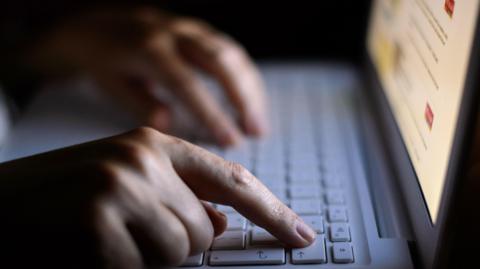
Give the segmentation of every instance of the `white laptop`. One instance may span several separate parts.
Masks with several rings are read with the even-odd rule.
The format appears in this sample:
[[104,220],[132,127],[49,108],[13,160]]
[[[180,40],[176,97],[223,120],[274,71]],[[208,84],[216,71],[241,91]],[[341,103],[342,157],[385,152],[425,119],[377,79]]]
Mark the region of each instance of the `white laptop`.
[[[307,221],[318,233],[316,243],[304,249],[286,249],[266,231],[254,225],[229,207],[216,205],[228,215],[228,230],[214,241],[210,251],[189,258],[184,266],[194,267],[239,268],[395,268],[399,269],[445,267],[452,264],[452,219],[456,216],[453,204],[461,194],[456,190],[464,172],[465,157],[477,104],[475,87],[479,85],[474,75],[478,68],[480,47],[477,24],[479,1],[429,0],[373,0],[366,43],[365,65],[361,67],[338,63],[273,62],[260,64],[271,99],[272,135],[264,140],[248,140],[242,147],[224,150],[208,144],[200,144],[227,159],[241,163],[255,174],[282,200]],[[37,97],[16,125],[1,152],[2,161],[9,160],[120,133],[136,126],[123,110],[97,95],[89,82],[52,86]],[[319,25],[318,35],[323,25]]]

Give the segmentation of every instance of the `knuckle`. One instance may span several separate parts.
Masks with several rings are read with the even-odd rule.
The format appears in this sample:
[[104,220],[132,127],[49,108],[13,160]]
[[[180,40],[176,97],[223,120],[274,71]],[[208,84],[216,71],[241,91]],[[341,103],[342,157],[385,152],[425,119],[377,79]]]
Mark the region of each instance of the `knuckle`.
[[240,164],[235,162],[226,161],[227,171],[229,171],[231,175],[232,183],[234,189],[245,189],[250,188],[252,184],[254,181],[253,175],[244,167]]
[[93,168],[90,170],[92,171],[96,174],[98,178],[100,178],[102,183],[104,184],[104,188],[108,190],[118,189],[118,188],[121,183],[121,172],[118,166],[110,162],[106,161],[101,161],[96,163],[95,163]]
[[[118,199],[121,197],[125,197],[126,194],[132,194],[131,186],[128,182],[128,177],[125,176],[124,169],[117,163],[112,162],[108,161],[103,161],[96,164],[94,170],[97,176],[101,180],[97,180],[94,184],[98,185],[97,186],[97,191],[93,194],[93,198],[92,202],[100,208],[102,204],[106,206],[106,202]],[[132,198],[132,195],[127,196]]]
[[186,144],[186,143],[183,139],[173,136],[168,136],[168,142],[174,145],[185,146]]
[[[186,141],[178,137],[174,136],[165,135],[164,138],[164,142],[166,146],[175,149],[182,149],[195,150],[194,148],[190,146],[190,144]],[[189,154],[183,157],[187,158],[191,157],[191,154]]]
[[160,132],[151,127],[144,126],[142,127],[136,128],[136,129],[132,131],[133,136],[137,138],[142,141],[149,142],[155,141],[155,140],[159,139],[160,135]]
[[141,163],[147,157],[151,154],[149,150],[144,146],[139,143],[125,143],[121,145],[122,155],[128,159],[126,160],[130,160],[134,162],[138,162]]
[[245,54],[241,48],[232,44],[226,44],[228,45],[224,45],[220,46],[219,50],[216,55],[216,60],[224,64],[234,64],[242,62],[245,56]]
[[128,165],[136,169],[141,172],[147,172],[150,164],[154,162],[155,157],[153,152],[149,148],[143,144],[136,141],[122,141],[116,145],[117,158],[118,157]]

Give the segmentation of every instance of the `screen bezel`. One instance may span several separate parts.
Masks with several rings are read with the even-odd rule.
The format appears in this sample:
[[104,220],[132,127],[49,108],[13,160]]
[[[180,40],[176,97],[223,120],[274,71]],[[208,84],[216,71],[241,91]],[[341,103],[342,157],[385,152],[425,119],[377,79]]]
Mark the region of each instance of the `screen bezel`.
[[[432,221],[414,168],[411,162],[405,145],[386,96],[368,49],[368,30],[372,21],[371,16],[365,40],[365,59],[368,83],[367,90],[371,91],[377,104],[377,112],[382,128],[382,135],[386,137],[387,145],[400,188],[404,197],[414,234],[416,247],[419,257],[419,262],[427,268],[431,268],[443,259],[448,258],[438,255],[442,247],[448,248],[448,243],[443,241],[449,239],[445,231],[449,230],[447,220],[456,217],[452,209],[459,195],[456,191],[458,185],[463,176],[464,166],[467,162],[467,152],[470,140],[475,124],[475,108],[478,103],[478,94],[476,90],[480,86],[479,80],[476,76],[480,70],[480,21],[477,15],[474,32],[474,36],[464,86],[459,115],[451,151],[451,157],[448,164],[447,174],[440,204],[440,209],[434,225]],[[374,2],[372,2],[371,15]]]

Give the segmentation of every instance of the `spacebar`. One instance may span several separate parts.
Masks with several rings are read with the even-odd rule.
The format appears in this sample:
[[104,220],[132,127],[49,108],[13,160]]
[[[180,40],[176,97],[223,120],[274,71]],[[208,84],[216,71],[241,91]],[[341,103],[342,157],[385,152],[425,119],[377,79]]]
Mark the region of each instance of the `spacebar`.
[[278,248],[258,248],[260,249],[236,250],[230,250],[212,251],[210,255],[210,265],[214,266],[217,265],[245,265],[266,264],[270,265],[285,264],[285,254],[284,249]]

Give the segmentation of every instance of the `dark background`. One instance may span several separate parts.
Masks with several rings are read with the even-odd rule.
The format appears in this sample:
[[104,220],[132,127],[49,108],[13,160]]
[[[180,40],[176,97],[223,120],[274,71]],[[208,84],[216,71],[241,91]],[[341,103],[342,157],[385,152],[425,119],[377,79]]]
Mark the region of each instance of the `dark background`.
[[261,58],[337,58],[352,60],[358,60],[361,55],[370,4],[370,0],[296,0],[292,1],[242,0],[90,0],[75,0],[71,1],[59,0],[7,0],[0,2],[0,48],[4,47],[18,49],[19,45],[28,44],[52,25],[54,25],[63,18],[68,17],[92,6],[105,4],[112,5],[132,4],[137,5],[145,4],[159,6],[176,13],[203,18],[219,29],[229,34],[244,44],[254,57]]
[[203,18],[219,29],[226,32],[242,43],[254,57],[259,58],[328,59],[332,58],[353,61],[357,61],[361,58],[370,4],[370,0],[330,0],[258,1],[246,0],[242,1],[222,0],[171,0],[164,3],[166,9],[182,14]]
[[82,10],[104,5],[140,5],[144,4],[158,6],[179,14],[202,18],[221,30],[231,35],[246,47],[252,56],[258,59],[276,59],[327,60],[336,59],[358,62],[363,57],[364,38],[370,4],[370,0],[297,0],[291,1],[231,0],[82,0],[5,0],[0,2],[0,58],[2,62],[0,66],[0,80],[19,105],[28,102],[28,94],[20,90],[35,87],[42,79],[19,63],[18,59],[24,49],[35,42],[46,32],[64,19],[76,14],[81,14]]

